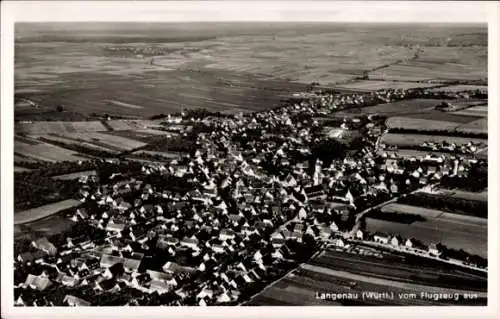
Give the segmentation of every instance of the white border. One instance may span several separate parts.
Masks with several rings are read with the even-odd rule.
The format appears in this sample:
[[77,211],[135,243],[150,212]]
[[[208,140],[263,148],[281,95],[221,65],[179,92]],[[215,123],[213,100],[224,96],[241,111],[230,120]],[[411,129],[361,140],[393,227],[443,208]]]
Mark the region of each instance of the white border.
[[[499,314],[498,299],[498,245],[498,203],[500,191],[498,183],[500,166],[496,165],[500,147],[496,141],[499,136],[500,102],[498,95],[500,67],[498,61],[500,36],[498,22],[500,18],[500,4],[496,2],[481,3],[488,13],[489,41],[489,132],[490,139],[489,148],[490,169],[489,176],[489,218],[488,235],[489,279],[488,283],[489,303],[488,307],[411,307],[365,307],[244,307],[235,311],[232,307],[212,307],[204,309],[197,307],[141,307],[120,308],[114,307],[77,308],[21,308],[13,307],[13,274],[12,270],[13,252],[13,179],[13,58],[14,54],[13,35],[13,22],[27,19],[43,21],[44,18],[73,21],[77,18],[69,13],[78,13],[81,20],[96,20],[100,17],[114,17],[113,20],[131,21],[130,15],[126,15],[127,10],[137,13],[137,8],[160,9],[171,9],[177,14],[167,17],[172,21],[193,21],[197,15],[189,15],[191,9],[198,12],[212,12],[206,2],[192,2],[188,4],[177,2],[155,2],[146,4],[137,2],[65,2],[61,1],[33,2],[12,2],[2,1],[1,28],[2,40],[1,53],[1,186],[1,257],[1,277],[2,281],[1,318],[57,318],[71,316],[109,318],[113,317],[130,318],[139,316],[158,317],[209,317],[214,318],[231,317],[298,317],[325,317],[340,316],[396,318],[420,317],[435,318],[463,317],[494,318]],[[338,2],[323,1],[314,3],[301,1],[272,1],[251,4],[247,2],[219,1],[210,3],[212,7],[231,9],[230,14],[218,14],[214,20],[259,20],[266,16],[266,21],[284,21],[293,19],[289,12],[304,12],[305,8],[321,7],[325,10],[330,9],[337,12],[341,6]],[[415,20],[426,21],[429,17],[424,17],[411,10],[419,6],[431,5],[427,2],[394,2],[354,1],[347,5],[359,9],[366,7],[389,10],[387,6],[398,7],[405,21]],[[473,9],[477,4],[466,7],[470,9],[468,19],[455,9],[466,2],[446,2],[437,5],[448,9],[451,13],[446,16],[437,17],[441,20],[457,18],[481,21],[482,10]],[[82,9],[84,4],[91,7],[94,14],[90,16]],[[134,20],[151,19],[151,16],[138,14]],[[248,14],[250,10],[260,10],[267,14],[257,15]],[[333,17],[327,15],[316,19],[325,21]],[[66,11],[68,6],[78,9]],[[287,14],[279,14],[286,9]],[[109,15],[110,10],[115,14]]]

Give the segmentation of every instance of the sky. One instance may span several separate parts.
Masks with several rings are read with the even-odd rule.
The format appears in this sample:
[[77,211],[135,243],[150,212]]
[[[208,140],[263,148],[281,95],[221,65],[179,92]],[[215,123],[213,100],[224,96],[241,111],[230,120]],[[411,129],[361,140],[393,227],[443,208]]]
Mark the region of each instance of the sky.
[[159,22],[208,21],[327,21],[350,22],[449,22],[486,23],[488,19],[488,2],[476,1],[317,1],[142,1],[4,1],[4,9],[8,9],[16,22],[97,21],[136,21]]

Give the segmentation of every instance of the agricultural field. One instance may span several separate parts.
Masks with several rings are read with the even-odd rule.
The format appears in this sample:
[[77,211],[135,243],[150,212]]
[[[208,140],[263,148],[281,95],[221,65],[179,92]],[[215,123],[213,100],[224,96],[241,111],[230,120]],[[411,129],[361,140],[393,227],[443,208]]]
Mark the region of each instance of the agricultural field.
[[435,108],[434,107],[442,102],[442,100],[436,99],[413,99],[381,104],[369,107],[358,108],[354,109],[349,109],[338,113],[339,116],[343,116],[345,114],[375,114],[389,116],[394,116],[410,114],[418,114],[427,112]]
[[68,161],[74,161],[85,160],[85,158],[77,154],[76,152],[69,150],[56,146],[45,143],[39,143],[35,145],[17,141],[14,144],[14,152],[23,156],[38,160],[51,162]]
[[466,110],[455,112],[444,112],[437,110],[429,110],[425,112],[423,112],[404,115],[407,117],[415,118],[416,119],[437,120],[441,121],[454,122],[458,124],[466,124],[471,122],[483,118],[479,113],[475,116],[467,116],[459,114]]
[[386,121],[386,125],[388,129],[406,129],[426,131],[427,130],[452,130],[457,127],[457,123],[445,121],[435,120],[420,119],[409,117],[391,117]]
[[83,132],[89,132],[108,131],[100,121],[65,122],[59,121],[36,121],[38,122],[24,123],[15,123],[15,133],[22,133],[30,135],[35,135],[48,134],[55,133],[63,135],[70,133]]
[[92,176],[97,174],[98,173],[94,170],[90,170],[92,171],[85,171],[73,173],[54,176],[52,178],[60,180],[74,180],[84,176]]
[[429,91],[434,92],[449,92],[453,93],[470,91],[474,91],[479,90],[483,92],[488,92],[488,86],[482,85],[451,85],[449,86],[437,88],[433,88],[429,89]]
[[[449,59],[445,56],[441,55],[436,55],[439,61],[425,61],[425,57],[421,57],[416,61],[408,61],[369,73],[369,77],[375,79],[407,81],[417,81],[440,80],[446,81],[461,80],[479,80],[487,78],[486,49],[482,48],[474,49],[470,48],[469,52],[479,58],[477,61],[471,61],[471,64],[466,64],[449,61],[454,58]],[[439,53],[456,53],[453,48],[445,48],[439,51],[445,51]],[[462,58],[467,59],[464,55]],[[430,48],[425,48],[426,51]]]
[[[87,33],[85,24],[61,25],[72,30],[69,37],[43,25],[20,25],[16,28],[15,89],[17,97],[27,98],[39,104],[40,108],[26,111],[22,117],[35,118],[28,113],[55,118],[87,116],[93,112],[143,117],[205,106],[212,111],[231,112],[262,110],[275,106],[282,98],[302,89],[313,81],[333,86],[360,76],[366,71],[377,70],[370,73],[370,77],[384,73],[383,80],[406,78],[411,81],[434,78],[453,78],[467,74],[468,78],[486,77],[487,45],[486,37],[476,37],[474,47],[464,34],[487,35],[486,29],[481,27],[446,27],[422,26],[352,25],[329,23],[264,23],[214,24],[198,23],[187,28],[173,24],[149,24],[131,32],[134,36],[123,36],[131,26],[102,25],[106,33],[98,36],[93,32]],[[110,52],[109,47],[128,45],[158,54],[134,55],[129,50]],[[453,48],[440,44],[439,47],[427,46],[429,32],[440,43],[453,38]],[[404,62],[414,57],[413,45],[426,46],[418,61]],[[54,112],[58,105],[64,106],[64,112]]]
[[469,116],[478,117],[478,116],[487,117],[488,115],[488,107],[486,106],[475,106],[468,108],[454,113],[465,116]]
[[79,200],[69,199],[59,202],[50,204],[27,210],[15,213],[14,216],[14,225],[29,223],[49,216],[57,213],[64,210],[78,206],[82,203]]
[[375,91],[383,89],[403,89],[426,88],[430,88],[440,85],[435,83],[426,83],[410,82],[388,81],[366,80],[358,81],[346,84],[342,84],[335,86],[335,88],[344,89],[364,91]]
[[477,145],[484,146],[488,145],[488,139],[468,138],[449,136],[428,135],[420,134],[407,134],[389,133],[382,136],[381,143],[400,147],[405,148],[409,148],[422,145],[423,143],[428,142],[440,143],[444,141],[450,143],[454,143],[459,146],[462,145],[466,145],[469,143],[473,143]]
[[473,133],[480,133],[487,134],[488,132],[488,121],[487,117],[482,119],[476,120],[466,124],[456,127],[456,131],[460,132]]
[[463,215],[446,213],[441,211],[419,207],[400,204],[390,204],[382,209],[382,211],[407,213],[419,215],[427,220],[422,222],[418,221],[408,224],[370,218],[366,218],[366,230],[371,233],[379,232],[391,234],[399,234],[405,238],[416,238],[425,244],[436,243],[441,243],[449,248],[458,249],[464,249],[466,252],[486,258],[487,256],[487,219]]
[[[268,287],[247,304],[251,306],[268,305],[303,305],[307,306],[320,305],[408,305],[445,305],[446,301],[422,300],[420,293],[424,291],[431,292],[477,292],[482,298],[486,298],[486,279],[469,274],[460,273],[451,269],[429,267],[425,262],[412,264],[397,255],[388,255],[382,258],[364,256],[327,249],[317,257],[292,272],[274,284]],[[316,297],[316,293],[338,293],[357,294],[357,298],[350,300],[321,300]],[[373,299],[363,298],[361,293],[369,291],[388,292],[394,294],[394,299],[387,298]],[[399,293],[417,293],[416,298],[399,298]],[[419,267],[414,266],[419,263]]]
[[118,149],[106,147],[102,145],[99,145],[95,142],[91,143],[69,137],[64,137],[52,134],[53,135],[41,135],[33,136],[41,140],[43,140],[47,143],[52,143],[56,144],[58,143],[62,143],[70,145],[77,145],[91,150],[102,151],[113,153],[119,153]]
[[142,130],[138,130],[116,131],[106,132],[105,134],[107,135],[116,136],[133,140],[145,143],[147,143],[151,141],[151,139],[159,136],[163,136],[167,137],[170,133],[163,131],[149,129],[146,129]]
[[485,190],[481,192],[471,192],[458,189],[449,190],[445,189],[438,189],[437,192],[440,195],[444,197],[449,197],[468,200],[475,201],[487,202],[488,200],[488,192],[489,191]]
[[64,135],[68,138],[79,141],[84,141],[88,143],[93,144],[114,150],[122,151],[123,150],[129,150],[144,146],[148,143],[146,143],[127,138],[119,136],[102,133],[72,133]]

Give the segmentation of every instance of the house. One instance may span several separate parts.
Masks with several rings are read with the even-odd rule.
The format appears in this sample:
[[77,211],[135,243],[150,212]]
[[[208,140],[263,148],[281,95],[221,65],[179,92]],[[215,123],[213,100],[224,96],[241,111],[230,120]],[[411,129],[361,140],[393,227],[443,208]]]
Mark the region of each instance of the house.
[[398,247],[400,243],[398,238],[395,235],[393,238],[392,236],[391,242],[390,242],[392,246],[394,246]]
[[405,243],[405,245],[407,248],[411,248],[415,245],[413,245],[413,241],[411,239],[407,239]]
[[63,303],[73,307],[78,306],[91,306],[91,303],[80,298],[76,297],[72,295],[66,295],[63,301]]
[[50,242],[48,240],[46,237],[44,237],[37,239],[38,240],[32,242],[32,245],[36,248],[52,256],[56,254],[57,254],[57,250],[55,246]]
[[274,248],[278,248],[282,246],[286,243],[286,240],[283,238],[272,238],[271,240],[271,244],[272,244]]
[[219,239],[222,240],[230,240],[235,238],[235,234],[233,230],[227,229],[222,229],[219,235]]
[[432,243],[428,245],[428,253],[431,255],[436,256],[436,257],[441,255],[441,253],[439,249],[438,249],[436,244]]
[[123,231],[125,227],[125,225],[120,223],[115,223],[112,221],[110,221],[106,226],[106,231],[108,231],[114,233],[118,233]]
[[46,256],[47,254],[46,252],[39,250],[32,252],[27,252],[20,254],[17,256],[17,260],[21,263],[25,263],[34,261],[39,260]]
[[179,274],[183,273],[185,274],[190,273],[195,269],[189,268],[191,267],[182,266],[174,262],[170,262],[169,260],[162,268],[162,269],[164,272],[176,275]]
[[139,266],[141,261],[133,259],[103,254],[100,261],[100,267],[103,268],[109,268],[116,264],[120,263],[123,264],[125,271],[133,273],[138,271]]
[[361,240],[363,240],[363,232],[361,230],[357,230],[356,235],[356,239]]
[[35,290],[42,291],[43,291],[52,285],[52,283],[49,279],[48,277],[37,276],[30,274],[29,274],[24,284],[25,287],[29,287]]
[[336,246],[337,247],[341,248],[345,247],[345,244],[342,238],[335,238],[332,240],[332,244]]
[[180,245],[182,246],[191,248],[195,250],[197,250],[200,248],[198,247],[199,241],[195,238],[189,238],[185,237],[180,241]]

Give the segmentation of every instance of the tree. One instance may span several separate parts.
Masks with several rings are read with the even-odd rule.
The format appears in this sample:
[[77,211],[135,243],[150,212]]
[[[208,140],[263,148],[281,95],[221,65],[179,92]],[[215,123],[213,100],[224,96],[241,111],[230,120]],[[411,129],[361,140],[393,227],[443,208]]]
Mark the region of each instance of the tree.
[[58,105],[56,109],[57,109],[58,112],[63,112],[64,111],[64,107],[62,105]]

